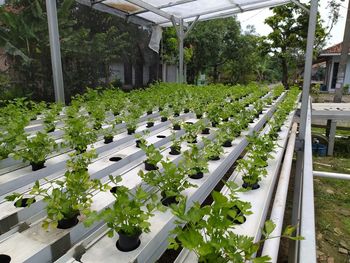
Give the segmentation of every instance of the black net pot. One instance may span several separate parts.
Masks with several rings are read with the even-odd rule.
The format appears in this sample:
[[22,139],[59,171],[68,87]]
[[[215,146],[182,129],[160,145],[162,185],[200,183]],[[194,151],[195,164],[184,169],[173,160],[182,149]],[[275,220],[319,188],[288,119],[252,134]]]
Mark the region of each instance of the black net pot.
[[220,160],[220,156],[213,156],[209,158],[209,160],[214,161]]
[[204,176],[203,172],[197,172],[196,174],[190,175],[188,176],[192,179],[199,179],[203,178],[203,174]]
[[134,134],[136,129],[134,128],[127,128],[127,134],[129,135]]
[[102,128],[102,124],[98,123],[99,124],[94,124],[93,129],[96,130],[100,130]]
[[181,130],[181,126],[179,124],[175,124],[173,127],[173,130]]
[[52,129],[47,130],[47,133],[50,133],[55,131],[55,127],[50,128]]
[[216,127],[218,123],[217,122],[213,122],[211,123],[212,127]]
[[150,128],[154,126],[154,122],[148,122],[146,126],[148,128]]
[[[14,206],[19,208],[20,207],[28,207],[29,203],[29,200],[31,199],[27,198],[22,198],[19,203],[17,200],[14,204]],[[32,203],[31,204],[35,203],[37,201],[34,199],[32,199]]]
[[142,141],[140,140],[136,140],[136,146],[137,148],[141,148],[141,145]]
[[163,107],[159,107],[158,110],[161,111],[163,110]]
[[147,111],[147,115],[151,115],[153,112],[154,111],[151,110]]
[[3,263],[7,263],[11,262],[11,257],[5,254],[0,254],[0,262]]
[[184,109],[184,113],[189,113],[189,109],[185,108],[187,109]]
[[122,230],[118,232],[119,238],[117,242],[116,241],[116,246],[119,250],[123,252],[127,252],[132,251],[139,247],[141,243],[140,239],[141,231],[139,231],[135,234],[133,235],[129,235],[124,232]]
[[44,167],[45,161],[41,161],[39,162],[30,162],[30,164],[32,167],[32,171],[36,171],[41,169],[45,167],[45,165]]
[[258,183],[252,184],[251,184],[244,182],[242,185],[242,187],[247,189],[248,188],[252,188],[250,189],[255,190],[261,187],[260,186]]
[[115,116],[117,116],[121,113],[117,112],[113,112],[114,117]]
[[201,134],[207,135],[210,134],[210,128],[206,128],[202,130]]
[[174,196],[166,197],[165,193],[163,191],[161,194],[162,197],[161,201],[164,206],[170,206],[172,204],[176,204],[180,203],[176,200],[176,196]]
[[104,143],[107,144],[114,142],[113,141],[113,136],[104,136]]
[[201,119],[203,115],[201,114],[196,114],[196,118],[199,119]]
[[229,118],[225,118],[221,120],[224,122],[228,122],[229,120]]
[[196,143],[197,143],[197,142],[196,138],[192,140],[188,140],[187,143],[192,143],[190,144]]
[[145,170],[149,171],[156,170],[159,168],[155,165],[151,164],[146,161],[144,162],[145,166]]
[[169,119],[167,117],[161,117],[161,122],[165,122]]
[[181,147],[176,147],[172,146],[170,147],[171,151],[168,153],[172,155],[177,155],[181,154]]
[[236,211],[237,215],[237,216],[241,216],[243,218],[243,222],[241,222],[238,220],[234,218],[233,218],[229,215],[227,215],[227,218],[232,221],[236,224],[244,224],[242,223],[246,222],[246,218],[243,214],[241,210],[235,205],[235,207],[234,205],[231,209]]
[[221,145],[224,147],[232,147],[232,141],[231,140],[227,140]]
[[178,117],[180,114],[178,112],[174,112],[173,116],[176,117]]
[[78,218],[79,214],[79,212],[78,211],[75,215],[70,218],[64,218],[58,221],[58,223],[57,228],[62,229],[67,229],[72,227],[78,224],[79,222]]

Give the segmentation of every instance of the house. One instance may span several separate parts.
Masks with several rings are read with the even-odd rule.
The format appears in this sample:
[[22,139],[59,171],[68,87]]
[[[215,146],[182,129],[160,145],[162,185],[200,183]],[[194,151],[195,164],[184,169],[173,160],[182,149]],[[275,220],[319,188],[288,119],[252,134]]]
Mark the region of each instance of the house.
[[[330,92],[334,92],[335,90],[336,81],[338,70],[340,58],[340,56],[342,48],[342,43],[340,43],[326,49],[322,51],[321,52],[316,63],[325,62],[326,64],[324,83],[326,91]],[[349,84],[350,86],[350,57],[348,57],[346,72],[344,81],[344,85]]]

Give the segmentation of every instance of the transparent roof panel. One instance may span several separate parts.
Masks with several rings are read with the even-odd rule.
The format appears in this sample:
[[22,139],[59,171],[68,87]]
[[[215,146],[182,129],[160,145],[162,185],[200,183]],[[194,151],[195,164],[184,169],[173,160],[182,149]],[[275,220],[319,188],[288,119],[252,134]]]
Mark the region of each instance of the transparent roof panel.
[[162,26],[172,26],[171,19],[172,15],[175,19],[184,19],[185,22],[190,22],[194,20],[198,17],[199,20],[206,20],[224,17],[231,16],[237,13],[268,7],[271,7],[284,4],[290,2],[290,0],[76,0],[80,3],[91,6],[99,10],[119,15],[127,19],[136,18],[136,22],[144,21],[147,24],[158,24]]

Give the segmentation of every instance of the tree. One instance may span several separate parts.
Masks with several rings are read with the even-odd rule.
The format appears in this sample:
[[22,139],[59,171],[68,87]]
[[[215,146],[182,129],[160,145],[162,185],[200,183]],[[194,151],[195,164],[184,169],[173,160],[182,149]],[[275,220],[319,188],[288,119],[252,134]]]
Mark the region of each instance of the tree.
[[190,33],[186,41],[187,45],[191,45],[193,48],[193,56],[188,66],[190,81],[194,82],[199,73],[208,71],[208,73],[212,76],[213,82],[217,82],[219,79],[219,74],[220,68],[228,61],[224,54],[228,45],[234,45],[240,34],[240,26],[236,19],[232,17],[202,22],[199,22]]
[[[279,6],[272,9],[274,15],[266,19],[264,22],[272,28],[272,32],[266,37],[265,43],[268,52],[273,52],[280,62],[282,71],[282,82],[285,87],[289,87],[289,75],[291,74],[297,69],[304,57],[304,52],[306,45],[308,22],[308,13],[303,9],[293,4],[286,4],[288,5]],[[318,14],[315,37],[315,55],[324,46],[327,34],[326,29],[322,25],[322,20]]]
[[[111,80],[110,63],[117,60],[133,65],[136,71],[142,71],[137,76],[142,76],[143,63],[146,56],[154,56],[144,43],[148,43],[150,33],[133,24],[128,24],[122,19],[112,15],[100,12],[77,3],[73,0],[57,1],[58,18],[60,38],[63,73],[65,84],[67,100],[73,95],[81,92],[87,87],[94,87],[108,84]],[[31,97],[37,100],[54,100],[53,87],[46,11],[45,0],[7,0],[4,5],[0,6],[0,48],[3,48],[6,54],[10,59],[10,67],[7,73],[11,80],[11,90],[18,88],[24,93],[14,95]]]

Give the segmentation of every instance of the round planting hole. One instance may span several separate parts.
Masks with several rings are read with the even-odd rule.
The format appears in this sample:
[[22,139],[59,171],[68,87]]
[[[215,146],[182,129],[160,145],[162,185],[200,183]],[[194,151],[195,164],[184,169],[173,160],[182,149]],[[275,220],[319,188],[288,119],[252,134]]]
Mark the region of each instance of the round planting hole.
[[166,136],[164,135],[158,135],[157,138],[166,138]]
[[185,123],[190,124],[195,124],[192,122],[188,121]]
[[[20,207],[26,207],[30,204],[28,204],[29,202],[29,198],[23,198],[19,204],[16,202],[15,201],[14,206],[19,208]],[[31,204],[35,203],[36,201],[34,198]],[[2,262],[1,260],[0,262]]]
[[7,263],[11,262],[11,257],[5,254],[0,254],[0,262],[3,263]]
[[108,160],[113,162],[117,162],[123,159],[120,157],[112,157]]

